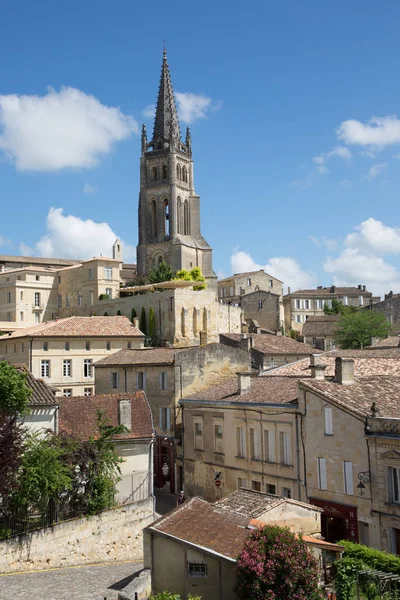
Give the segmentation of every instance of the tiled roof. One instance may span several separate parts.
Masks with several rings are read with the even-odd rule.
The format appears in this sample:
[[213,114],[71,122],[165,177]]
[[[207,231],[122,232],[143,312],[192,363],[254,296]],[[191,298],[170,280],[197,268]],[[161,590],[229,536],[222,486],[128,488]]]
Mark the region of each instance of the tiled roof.
[[4,271],[0,273],[0,276],[8,276],[17,272],[23,272],[27,271],[32,272],[37,272],[55,274],[57,273],[57,269],[51,267],[33,266],[24,266],[26,267],[21,267]]
[[254,519],[275,507],[281,504],[289,502],[289,503],[299,505],[309,509],[318,510],[322,510],[309,504],[289,499],[279,496],[249,489],[242,488],[231,493],[223,499],[217,501],[214,505],[221,509],[233,511],[246,516],[252,519]]
[[97,422],[97,410],[103,411],[113,426],[118,425],[118,400],[131,400],[132,431],[117,436],[118,439],[128,439],[151,438],[153,434],[153,426],[151,410],[145,394],[142,390],[131,394],[117,394],[77,397],[59,397],[59,431],[64,431],[82,440],[87,440],[92,436],[98,435]]
[[36,405],[37,406],[56,405],[59,403],[59,399],[55,397],[55,392],[46,382],[41,379],[36,379],[28,370],[25,365],[14,365],[16,369],[26,377],[26,385],[33,391],[29,399],[29,405],[32,406]]
[[378,417],[393,418],[399,418],[400,410],[400,377],[379,377],[368,377],[362,378],[350,385],[342,385],[333,381],[322,381],[311,379],[300,382],[309,389],[322,393],[323,395],[363,416],[371,415],[371,407],[373,402],[375,402],[379,411]]
[[[315,353],[315,349],[310,345],[302,343],[285,336],[279,336],[268,334],[248,334],[248,337],[252,338],[253,344],[251,348],[264,354],[273,355],[310,355]],[[236,333],[228,333],[224,334],[220,334],[220,339],[222,343],[224,338],[233,341],[239,348],[242,337],[242,334]]]
[[90,337],[143,337],[143,335],[137,328],[132,325],[127,317],[123,316],[113,316],[105,317],[101,316],[85,317],[74,316],[40,324],[18,331],[14,332],[6,338],[11,339],[23,337]]
[[400,347],[400,336],[389,336],[388,338],[380,340],[367,348],[373,349],[384,348],[384,349],[391,348],[396,348]]
[[337,324],[340,318],[338,315],[323,315],[319,316],[309,316],[304,324],[302,328],[302,336],[311,336],[315,337],[322,336],[333,336],[336,330]]
[[297,399],[297,379],[289,377],[283,377],[269,378],[254,376],[251,380],[251,387],[248,393],[239,394],[237,377],[231,378],[227,381],[191,395],[184,399],[200,401],[212,401],[250,403],[283,404],[289,403]]
[[298,290],[284,296],[285,299],[294,297],[317,296],[317,297],[321,296],[334,297],[338,295],[357,296],[372,296],[372,293],[366,290],[365,291],[361,290],[356,287],[335,287],[335,292],[331,291],[331,287],[323,287],[320,289],[316,288],[312,289]]
[[59,265],[70,265],[83,262],[78,260],[67,259],[47,258],[40,257],[18,256],[0,255],[0,262],[15,262],[23,264],[36,264]]
[[229,281],[233,279],[238,279],[249,276],[261,273],[265,274],[267,277],[271,277],[274,279],[283,283],[282,281],[275,277],[268,274],[264,271],[264,269],[254,271],[234,274],[232,276],[219,280],[218,279],[218,283],[223,283]]
[[94,363],[96,368],[101,367],[133,365],[173,364],[175,359],[175,353],[180,351],[173,348],[145,348],[141,349],[123,349]]
[[199,498],[193,498],[164,516],[146,529],[173,535],[174,537],[217,553],[231,559],[236,560],[250,531],[247,527],[249,522],[249,517],[221,509]]

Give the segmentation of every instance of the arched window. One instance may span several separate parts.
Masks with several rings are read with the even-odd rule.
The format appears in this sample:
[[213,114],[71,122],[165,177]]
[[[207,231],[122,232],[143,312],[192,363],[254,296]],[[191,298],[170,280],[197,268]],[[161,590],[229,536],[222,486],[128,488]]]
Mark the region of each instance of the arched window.
[[158,266],[160,266],[163,261],[163,257],[161,254],[158,258]]
[[169,208],[169,204],[167,199],[164,200],[165,220],[165,235],[168,236],[170,235],[170,219]]
[[190,235],[190,231],[189,212],[189,205],[188,200],[185,200],[183,209],[183,231],[184,235]]
[[151,172],[152,180],[155,181],[157,180],[157,167],[153,166],[151,170]]
[[182,233],[182,204],[180,196],[178,196],[177,199],[177,232],[178,234]]
[[176,169],[177,175],[177,179],[180,180],[181,180],[181,168],[180,164],[177,164]]
[[185,183],[186,182],[188,181],[187,174],[187,170],[185,166],[183,166],[182,171],[182,179]]
[[163,179],[167,179],[167,169],[166,165],[163,165],[162,168],[162,177]]
[[151,216],[152,234],[152,238],[156,238],[158,233],[157,230],[157,208],[156,201],[152,199],[151,206]]

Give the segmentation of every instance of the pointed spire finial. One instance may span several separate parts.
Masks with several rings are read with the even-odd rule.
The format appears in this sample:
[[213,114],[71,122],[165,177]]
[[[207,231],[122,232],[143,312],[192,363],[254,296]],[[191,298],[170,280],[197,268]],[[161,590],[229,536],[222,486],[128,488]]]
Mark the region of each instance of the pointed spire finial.
[[178,117],[169,70],[166,53],[166,48],[164,43],[163,58],[156,110],[152,142],[153,149],[163,149],[169,146],[179,147],[181,137]]
[[166,43],[164,39],[163,54],[163,60],[166,60],[167,58]]

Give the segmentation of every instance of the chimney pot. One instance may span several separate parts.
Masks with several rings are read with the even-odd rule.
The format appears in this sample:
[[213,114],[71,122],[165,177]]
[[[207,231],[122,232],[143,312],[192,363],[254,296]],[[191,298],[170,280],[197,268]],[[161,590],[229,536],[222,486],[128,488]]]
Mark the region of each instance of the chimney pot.
[[362,288],[363,291],[366,291],[366,285],[363,285]]
[[336,291],[336,286],[332,285],[330,289],[331,294],[332,293],[335,293]]
[[252,373],[250,372],[237,372],[238,382],[238,391],[239,395],[241,395],[247,393],[251,388],[251,381]]
[[358,289],[361,290],[362,290],[362,285],[358,285]]
[[318,354],[314,354],[309,357],[311,358],[310,359],[311,377],[317,380],[323,380],[325,379],[325,375],[326,365],[322,364],[320,361],[320,355]]
[[354,374],[354,359],[348,358],[337,357],[335,360],[335,381],[342,385],[350,385],[355,383]]
[[134,317],[133,322],[134,328],[135,326],[138,330],[139,328],[139,319],[138,317]]

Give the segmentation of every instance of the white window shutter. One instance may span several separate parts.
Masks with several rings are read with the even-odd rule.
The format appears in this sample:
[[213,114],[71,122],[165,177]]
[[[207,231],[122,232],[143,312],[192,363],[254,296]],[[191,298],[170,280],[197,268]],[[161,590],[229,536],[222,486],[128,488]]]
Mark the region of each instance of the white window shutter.
[[344,481],[345,493],[348,495],[354,495],[354,491],[353,468],[353,463],[348,461],[344,461]]
[[166,429],[169,430],[171,429],[170,424],[171,426],[170,419],[170,407],[166,408]]
[[143,391],[146,387],[146,373],[144,370],[143,375]]
[[260,437],[260,433],[258,429],[254,429],[254,457],[258,459],[262,458],[261,457],[261,450]]
[[139,372],[136,372],[136,389],[139,389]]
[[273,431],[269,431],[268,434],[268,441],[269,449],[268,447],[269,461],[271,462],[275,462],[275,432]]
[[162,431],[163,429],[163,409],[161,406],[159,409],[159,426]]
[[319,483],[319,487],[322,491],[327,489],[327,480],[326,463],[326,459],[324,458],[318,458],[318,471]]
[[292,464],[291,455],[291,438],[289,433],[285,431],[284,439],[285,459],[285,464]]
[[325,434],[330,435],[334,434],[333,433],[333,425],[332,412],[332,408],[330,407],[324,407],[325,427]]
[[161,390],[163,389],[162,382],[162,372],[160,372],[159,377],[159,389]]

